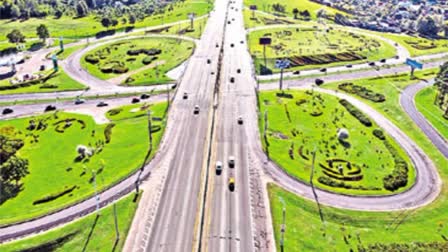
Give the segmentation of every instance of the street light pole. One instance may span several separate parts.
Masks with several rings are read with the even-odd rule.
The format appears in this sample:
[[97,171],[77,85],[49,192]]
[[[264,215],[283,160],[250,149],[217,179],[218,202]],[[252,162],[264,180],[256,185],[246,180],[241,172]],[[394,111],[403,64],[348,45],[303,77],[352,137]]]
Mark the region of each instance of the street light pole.
[[280,242],[280,246],[281,252],[284,252],[284,234],[286,230],[286,223],[285,225],[286,217],[286,206],[284,201],[282,197],[279,197],[280,200],[283,205],[282,214],[281,234]]
[[151,115],[151,111],[149,110],[147,111],[148,121],[148,130],[149,136],[150,152],[152,149],[152,128]]
[[98,216],[99,213],[99,197],[97,192],[96,177],[96,172],[95,170],[91,170],[93,178],[94,186],[95,194],[96,206],[96,210]]

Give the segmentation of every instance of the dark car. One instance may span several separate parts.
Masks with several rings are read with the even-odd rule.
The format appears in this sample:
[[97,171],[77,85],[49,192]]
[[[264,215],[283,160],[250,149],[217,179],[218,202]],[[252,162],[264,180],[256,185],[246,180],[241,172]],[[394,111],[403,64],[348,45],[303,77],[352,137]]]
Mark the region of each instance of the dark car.
[[183,99],[188,99],[188,93],[186,92],[184,92],[183,97]]
[[53,111],[57,110],[56,109],[56,106],[52,105],[48,105],[44,110],[44,112]]
[[98,103],[97,106],[98,107],[105,107],[109,105],[105,102],[102,101]]
[[230,21],[226,22],[229,24],[232,22]]
[[386,63],[386,59],[382,59],[381,58],[380,63]]
[[241,73],[241,69],[237,69],[237,72],[238,74]]
[[229,45],[232,47],[234,47],[234,44],[232,43]]
[[210,64],[211,63],[211,59],[207,59],[207,64]]
[[375,66],[375,62],[369,62],[368,65],[371,66]]
[[300,71],[298,70],[296,71],[294,71],[293,74],[296,75],[300,75]]
[[137,98],[133,98],[131,102],[134,104],[137,103],[141,102],[139,101],[141,100]]
[[353,65],[349,64],[345,66],[348,68],[352,68],[352,66]]
[[321,70],[320,68],[320,72],[327,72],[327,69],[326,68],[322,68]]
[[219,44],[217,42],[216,44],[216,48],[219,48]]
[[231,77],[230,80],[231,83],[234,83],[235,82],[235,78],[233,77]]
[[325,83],[324,82],[322,79],[316,79],[315,82],[315,84],[319,86]]
[[13,110],[10,108],[5,108],[4,110],[3,108],[2,114],[5,115],[13,113]]
[[242,41],[240,41],[241,44],[245,44],[244,43],[243,39]]
[[44,71],[46,69],[45,65],[41,65],[39,69],[41,70],[39,71]]
[[148,94],[142,94],[140,97],[140,99],[143,99],[141,100],[145,99],[149,99],[150,97],[150,95]]

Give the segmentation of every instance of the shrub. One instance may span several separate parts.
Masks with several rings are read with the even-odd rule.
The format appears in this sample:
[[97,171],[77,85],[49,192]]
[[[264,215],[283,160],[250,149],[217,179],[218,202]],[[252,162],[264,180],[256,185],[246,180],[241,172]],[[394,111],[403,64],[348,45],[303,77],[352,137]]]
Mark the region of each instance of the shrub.
[[290,99],[293,99],[293,95],[288,93],[282,92],[278,93],[276,93],[277,98],[278,97]]
[[44,197],[33,202],[33,206],[34,205],[45,203],[51,201],[52,201],[67,194],[72,192],[77,186],[75,185],[62,191],[54,194],[52,194],[45,196]]
[[99,59],[99,58],[91,54],[88,54],[87,56],[86,54],[85,61],[91,64],[98,64],[100,60]]
[[382,130],[378,129],[374,129],[373,131],[373,135],[379,139],[381,140],[385,140],[386,138]]
[[368,117],[367,117],[360,111],[354,106],[346,100],[344,99],[340,99],[339,101],[341,105],[342,105],[346,108],[348,112],[356,118],[364,125],[368,127],[372,127],[372,123]]
[[161,130],[162,129],[161,126],[157,125],[152,125],[151,129],[151,133],[155,133]]
[[307,102],[307,100],[305,99],[301,99],[296,101],[296,105],[299,106]]
[[159,49],[154,48],[150,49],[131,49],[127,51],[127,54],[131,56],[136,56],[143,53],[149,56],[157,55],[161,53],[162,51]]
[[153,61],[157,59],[157,57],[153,56],[154,57],[147,56],[143,58],[142,62],[144,65],[148,65],[152,63]]
[[384,95],[379,93],[375,93],[375,92],[364,87],[357,85],[352,84],[354,83],[343,83],[339,85],[338,84],[338,88],[346,92],[353,94],[355,94],[363,98],[370,100],[374,102],[384,102],[386,99]]
[[407,185],[408,173],[408,165],[406,161],[401,157],[396,149],[386,140],[382,141],[392,156],[394,160],[394,168],[391,173],[383,178],[383,186],[386,190],[393,191],[398,189]]
[[113,116],[117,115],[121,113],[123,109],[121,108],[114,108],[116,109],[112,109],[107,112],[109,116]]
[[305,154],[304,156],[303,150],[304,146],[303,145],[299,147],[298,152],[301,157],[305,160],[309,160],[309,159]]
[[129,71],[129,68],[125,66],[115,65],[112,68],[112,72],[116,74],[121,74],[125,73]]
[[112,129],[115,125],[114,123],[109,123],[104,130],[105,140],[106,138],[105,142],[107,143],[110,143],[111,139]]

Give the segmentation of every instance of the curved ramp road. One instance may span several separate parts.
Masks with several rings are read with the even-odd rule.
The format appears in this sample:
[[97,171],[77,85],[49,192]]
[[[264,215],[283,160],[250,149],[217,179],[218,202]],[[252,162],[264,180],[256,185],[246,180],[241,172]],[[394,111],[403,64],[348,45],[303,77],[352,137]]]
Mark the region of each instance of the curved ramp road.
[[[351,103],[371,118],[382,128],[397,141],[397,142],[406,152],[412,161],[416,170],[417,177],[414,186],[402,193],[388,196],[347,196],[316,189],[320,203],[335,207],[360,210],[377,211],[387,211],[421,207],[430,203],[439,195],[441,188],[441,181],[436,167],[427,155],[406,135],[396,126],[381,114],[369,106],[357,99],[342,93],[319,88],[314,88],[314,90],[348,100]],[[264,168],[278,184],[289,190],[312,200],[314,199],[310,186],[293,178],[288,175],[280,168],[270,161]],[[266,160],[266,155],[262,152],[260,143],[258,152],[261,160]],[[310,89],[310,87],[302,87],[301,89]]]
[[426,135],[442,154],[448,159],[448,143],[423,115],[417,110],[415,103],[415,95],[421,90],[434,84],[434,80],[427,82],[422,82],[412,85],[406,87],[403,91],[400,97],[400,103],[405,111],[418,126]]

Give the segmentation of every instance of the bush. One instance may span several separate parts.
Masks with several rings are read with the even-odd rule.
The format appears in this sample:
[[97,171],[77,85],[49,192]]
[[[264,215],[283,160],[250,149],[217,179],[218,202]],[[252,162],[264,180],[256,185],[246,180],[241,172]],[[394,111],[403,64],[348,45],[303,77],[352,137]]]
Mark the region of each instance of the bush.
[[278,97],[290,99],[293,99],[293,95],[288,93],[282,92],[280,93],[276,93],[277,98]]
[[115,65],[112,68],[112,72],[116,74],[121,74],[125,73],[129,71],[129,68],[125,66]]
[[162,129],[161,126],[157,125],[152,125],[151,129],[151,133],[155,133],[161,130]]
[[307,100],[305,99],[301,99],[296,101],[296,105],[299,106],[307,102]]
[[364,125],[368,127],[372,127],[372,123],[368,117],[367,117],[360,111],[354,106],[346,100],[344,99],[340,99],[339,101],[341,105],[342,105],[346,108],[348,112],[356,118]]
[[85,57],[85,61],[92,64],[98,64],[100,60],[99,59],[99,58],[91,54],[89,54]]
[[106,141],[104,142],[109,143],[110,143],[111,139],[112,129],[115,125],[114,123],[109,123],[111,124],[108,124],[104,130],[104,133]]
[[153,48],[151,49],[131,49],[127,51],[127,54],[131,56],[136,56],[143,53],[144,54],[149,55],[147,56],[152,56],[157,55],[163,52],[159,49]]
[[392,156],[394,160],[394,168],[391,174],[388,175],[383,178],[383,186],[386,190],[393,191],[398,189],[407,185],[408,179],[408,165],[406,161],[401,157],[396,149],[386,140],[382,141]]
[[363,98],[370,100],[374,102],[384,102],[386,99],[384,95],[379,93],[375,93],[375,92],[364,87],[357,85],[352,84],[354,83],[344,83],[339,85],[338,84],[338,88],[346,92],[353,94],[355,94]]
[[44,197],[33,202],[33,206],[34,205],[45,203],[51,201],[52,201],[67,194],[72,192],[77,186],[75,185],[62,191],[57,193],[48,195]]
[[148,65],[152,63],[153,61],[157,59],[157,57],[153,57],[147,56],[143,58],[142,62],[144,65]]
[[374,129],[373,131],[373,135],[379,139],[383,141],[383,140],[387,139],[386,138],[382,130],[378,129]]
[[116,109],[112,109],[107,112],[109,116],[114,116],[119,114],[124,110],[121,108],[114,108]]

